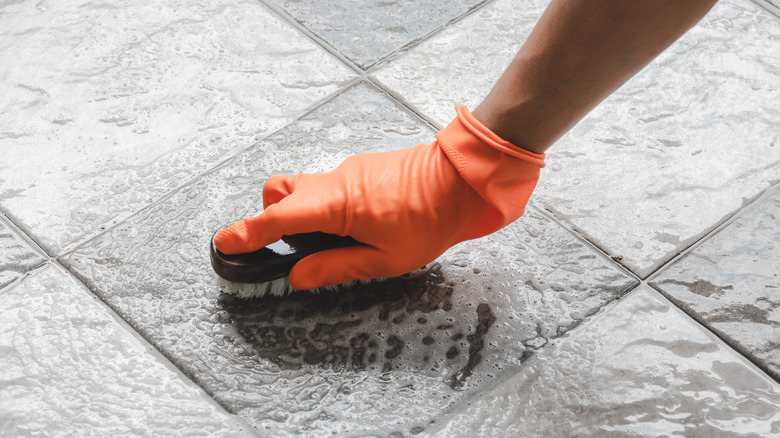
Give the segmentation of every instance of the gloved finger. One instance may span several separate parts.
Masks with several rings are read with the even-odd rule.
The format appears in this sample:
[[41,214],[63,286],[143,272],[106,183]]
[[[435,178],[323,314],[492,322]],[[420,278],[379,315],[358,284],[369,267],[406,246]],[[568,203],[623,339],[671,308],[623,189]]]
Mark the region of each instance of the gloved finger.
[[294,192],[296,187],[302,182],[305,176],[302,172],[295,175],[284,175],[272,176],[264,183],[262,196],[263,200],[263,207],[266,208],[270,205],[275,204],[279,202]]
[[277,203],[270,205],[258,216],[244,219],[220,231],[215,238],[215,244],[218,250],[225,254],[235,254],[252,252],[277,241],[285,235],[322,231],[326,233],[337,234],[344,228],[342,215],[338,211],[328,207],[324,204],[301,201],[296,201],[296,196],[292,195],[284,198]]
[[296,289],[305,290],[345,283],[359,279],[363,280],[381,277],[389,277],[401,275],[406,272],[396,272],[388,262],[386,254],[377,248],[370,246],[352,246],[319,252],[306,257],[299,261],[292,269],[289,275],[290,284]]

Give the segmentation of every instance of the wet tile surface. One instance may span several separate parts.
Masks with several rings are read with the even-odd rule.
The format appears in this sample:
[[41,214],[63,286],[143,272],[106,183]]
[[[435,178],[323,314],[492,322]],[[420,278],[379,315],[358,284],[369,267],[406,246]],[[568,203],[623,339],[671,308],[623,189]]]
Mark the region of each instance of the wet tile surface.
[[236,420],[215,404],[200,390],[182,380],[145,350],[144,346],[116,322],[101,303],[64,271],[51,265],[0,295],[0,426],[0,436],[239,436],[246,434]]
[[590,436],[777,436],[780,432],[780,386],[725,346],[713,335],[703,330],[675,308],[643,286],[569,337],[561,340],[555,350],[540,353],[528,362],[522,371],[483,396],[469,401],[469,406],[446,421],[431,435],[439,437]]
[[221,403],[273,436],[315,436],[371,433],[383,434],[420,432],[442,411],[514,369],[550,340],[570,329],[636,283],[533,208],[516,224],[488,238],[455,246],[417,279],[389,281],[335,293],[303,294],[244,302],[218,293],[208,260],[207,245],[212,232],[223,224],[260,211],[260,184],[273,173],[328,171],[353,153],[401,148],[432,140],[433,133],[382,95],[361,84],[249,151],[78,249],[63,260],[106,301]]
[[709,328],[719,334],[738,350],[759,364],[776,378],[780,379],[780,194],[776,189],[772,196],[763,199],[722,230],[666,270],[651,279],[651,284]]
[[[587,117],[551,149],[540,185],[533,199],[548,208],[643,278],[740,208],[745,201],[756,197],[773,182],[780,180],[780,133],[777,129],[777,104],[780,99],[780,28],[776,18],[746,2],[719,2],[705,19]],[[460,102],[475,107],[487,93],[541,13],[544,5],[529,2],[518,8],[514,2],[498,1],[450,28],[379,70],[374,77],[395,95],[443,127],[454,115],[453,105]],[[454,58],[459,60],[458,68],[450,67]],[[475,38],[461,38],[466,33]]]
[[4,217],[0,216],[0,290],[25,273],[43,264],[46,260],[37,250],[33,249],[30,243],[23,239],[13,227]]
[[780,18],[780,1],[776,0],[753,0],[755,3],[764,7],[779,18]]
[[487,5],[472,15],[442,31],[429,40],[412,49],[372,74],[372,78],[408,105],[442,128],[455,117],[454,105],[463,104],[473,109],[481,102],[523,43],[547,5],[547,1],[524,1],[520,5],[509,0],[503,0]]
[[392,52],[422,37],[486,1],[484,0],[427,0],[421,1],[405,0],[397,1],[375,0],[364,1],[348,0],[270,0],[316,35],[324,40],[339,52],[365,70]]
[[148,203],[223,159],[226,154],[248,145],[288,123],[355,75],[352,71],[256,1],[167,2],[163,4],[129,3],[111,0],[99,3],[80,1],[64,3],[5,2],[0,7],[0,58],[14,61],[0,63],[0,85],[5,92],[0,107],[0,176],[0,205],[22,226],[54,254]]

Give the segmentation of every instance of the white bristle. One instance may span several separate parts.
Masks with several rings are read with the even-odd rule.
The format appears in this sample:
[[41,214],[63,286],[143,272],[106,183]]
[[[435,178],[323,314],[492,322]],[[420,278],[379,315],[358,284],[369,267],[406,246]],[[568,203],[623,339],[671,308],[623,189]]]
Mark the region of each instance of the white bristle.
[[286,277],[262,283],[240,283],[229,281],[217,276],[217,285],[222,292],[244,299],[251,299],[268,295],[277,296],[283,296],[295,290],[290,284]]
[[[262,283],[240,283],[229,281],[215,275],[217,285],[220,291],[237,297],[243,299],[250,299],[257,298],[269,295],[274,296],[283,296],[297,291],[289,282],[287,277],[274,280]],[[375,283],[387,280],[387,278],[377,278],[368,280],[357,280],[337,285],[329,286],[308,290],[307,292],[335,291],[348,289],[358,285]],[[416,277],[427,271],[427,266],[409,273],[401,277],[408,278]]]

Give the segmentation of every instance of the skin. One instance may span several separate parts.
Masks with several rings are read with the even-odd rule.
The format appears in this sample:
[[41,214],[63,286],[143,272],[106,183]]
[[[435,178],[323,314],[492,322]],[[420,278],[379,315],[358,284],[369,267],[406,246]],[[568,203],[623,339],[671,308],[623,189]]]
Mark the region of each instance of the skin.
[[474,116],[499,136],[515,145],[536,153],[544,152],[598,104],[645,66],[695,24],[711,9],[717,0],[553,0],[520,50],[483,102],[473,112]]

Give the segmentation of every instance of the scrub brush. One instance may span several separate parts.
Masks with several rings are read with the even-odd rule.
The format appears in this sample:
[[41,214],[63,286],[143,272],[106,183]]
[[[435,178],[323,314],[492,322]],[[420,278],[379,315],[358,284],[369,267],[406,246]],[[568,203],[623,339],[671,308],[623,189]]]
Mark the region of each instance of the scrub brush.
[[[210,256],[212,267],[218,276],[217,283],[221,291],[245,299],[257,298],[268,295],[281,296],[297,291],[289,282],[287,278],[293,266],[301,259],[316,252],[362,244],[350,237],[317,232],[285,236],[275,243],[250,253],[230,255],[221,253],[216,247],[214,240],[217,233],[212,236],[210,244]],[[363,284],[384,280],[383,279],[359,280],[344,284],[319,288],[313,291],[336,290],[349,287],[355,284]],[[415,272],[402,277],[407,277],[420,272]]]

